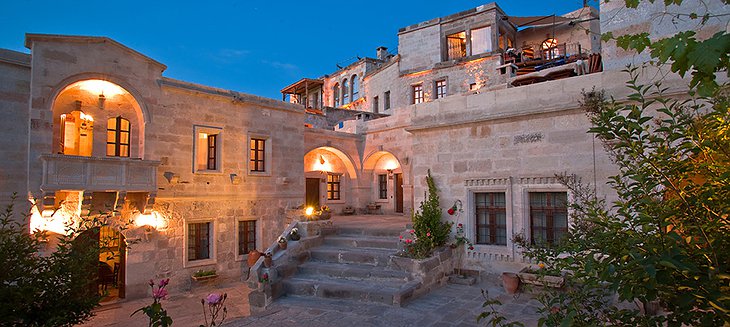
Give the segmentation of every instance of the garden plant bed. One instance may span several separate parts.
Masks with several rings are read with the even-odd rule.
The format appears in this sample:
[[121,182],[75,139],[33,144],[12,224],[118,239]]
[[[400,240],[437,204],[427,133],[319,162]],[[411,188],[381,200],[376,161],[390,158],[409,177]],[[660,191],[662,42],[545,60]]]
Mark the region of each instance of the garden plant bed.
[[540,286],[546,286],[550,287],[559,288],[563,287],[565,282],[565,278],[561,276],[545,275],[540,274],[535,272],[527,267],[525,267],[516,274],[520,277],[520,282],[526,284],[530,284]]

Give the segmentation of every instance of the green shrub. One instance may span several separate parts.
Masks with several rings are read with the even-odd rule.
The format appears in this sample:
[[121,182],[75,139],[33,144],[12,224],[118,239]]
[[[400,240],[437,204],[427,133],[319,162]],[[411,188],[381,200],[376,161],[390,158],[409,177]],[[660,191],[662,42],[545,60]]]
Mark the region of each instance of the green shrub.
[[418,210],[412,214],[413,229],[413,242],[407,245],[406,250],[408,255],[418,258],[426,257],[437,247],[445,245],[449,238],[452,223],[442,221],[442,210],[439,204],[439,198],[434,180],[429,171],[426,178],[428,189],[425,195],[426,200],[421,202]]

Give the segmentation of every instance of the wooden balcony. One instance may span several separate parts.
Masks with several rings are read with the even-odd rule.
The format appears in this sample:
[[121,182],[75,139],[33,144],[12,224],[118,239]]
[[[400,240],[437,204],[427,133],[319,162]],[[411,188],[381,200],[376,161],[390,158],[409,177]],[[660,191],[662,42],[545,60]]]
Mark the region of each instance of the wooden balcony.
[[157,168],[161,162],[156,161],[116,157],[90,157],[55,154],[40,155],[43,163],[43,176],[41,188],[44,191],[67,190],[152,192],[156,192],[157,186]]

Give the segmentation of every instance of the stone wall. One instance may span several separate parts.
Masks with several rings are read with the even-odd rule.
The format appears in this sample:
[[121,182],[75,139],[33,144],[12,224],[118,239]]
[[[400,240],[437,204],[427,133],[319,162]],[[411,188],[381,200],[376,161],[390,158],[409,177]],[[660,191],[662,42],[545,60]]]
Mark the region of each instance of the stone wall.
[[3,163],[0,167],[0,179],[2,186],[0,190],[0,205],[3,209],[10,200],[14,192],[20,198],[15,202],[16,210],[16,217],[20,218],[20,213],[27,212],[28,204],[26,195],[27,167],[28,163],[27,148],[27,136],[30,125],[28,117],[28,104],[30,89],[30,56],[9,50],[0,50],[0,88],[0,107],[5,115],[0,122],[0,128],[3,132],[3,136],[0,140],[0,157],[3,158]]

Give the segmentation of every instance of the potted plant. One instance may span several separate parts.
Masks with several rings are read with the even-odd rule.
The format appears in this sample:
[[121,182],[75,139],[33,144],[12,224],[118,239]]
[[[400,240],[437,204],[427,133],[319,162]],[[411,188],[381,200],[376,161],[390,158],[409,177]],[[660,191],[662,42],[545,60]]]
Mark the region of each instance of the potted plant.
[[331,218],[331,210],[327,205],[323,205],[320,209],[320,213],[319,216],[321,220],[327,220]]
[[264,255],[264,265],[266,268],[270,268],[273,264],[272,252],[266,252]]
[[202,281],[212,279],[217,277],[216,270],[214,269],[206,270],[202,269],[197,271],[192,275],[192,279],[196,281]]
[[287,242],[286,238],[282,236],[278,240],[278,244],[280,249],[285,250],[287,247]]
[[517,274],[509,272],[503,272],[501,276],[502,281],[504,289],[507,294],[515,294],[519,288],[521,280]]
[[300,240],[301,236],[299,233],[299,232],[298,228],[294,227],[291,231],[289,235],[289,238],[294,241],[296,241]]
[[262,253],[254,249],[255,250],[251,250],[248,254],[248,260],[247,258],[248,266],[251,267],[252,267],[262,255]]

